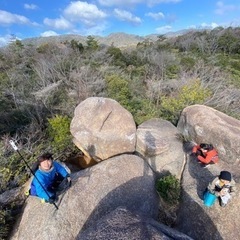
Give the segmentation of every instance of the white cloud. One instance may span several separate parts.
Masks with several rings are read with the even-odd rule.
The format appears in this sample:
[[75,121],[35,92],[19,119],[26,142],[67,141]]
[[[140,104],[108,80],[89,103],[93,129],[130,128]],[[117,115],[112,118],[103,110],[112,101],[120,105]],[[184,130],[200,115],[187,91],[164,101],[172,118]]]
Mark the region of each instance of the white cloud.
[[130,22],[136,24],[140,24],[142,22],[140,18],[135,16],[131,13],[127,11],[118,9],[114,9],[115,16],[122,21],[125,21]]
[[4,25],[17,24],[31,24],[31,23],[28,18],[25,17],[20,15],[14,14],[4,11],[0,10],[0,25]]
[[218,1],[216,5],[217,5],[217,7],[215,11],[216,14],[221,15],[225,14],[226,12],[233,11],[238,9],[238,7],[234,5],[225,5],[222,1]]
[[42,37],[56,36],[57,36],[59,35],[55,32],[50,30],[51,31],[47,31],[40,34]]
[[97,6],[92,4],[88,4],[87,2],[75,1],[77,2],[71,2],[68,7],[64,10],[64,15],[67,20],[74,22],[81,22],[89,26],[93,26],[98,25],[99,22],[98,21],[102,20],[107,17],[107,14],[97,8]]
[[7,37],[0,37],[0,47],[7,45],[9,40]]
[[156,28],[156,32],[162,34],[169,32],[171,29],[172,31],[172,27],[168,25],[162,27]]
[[158,20],[163,19],[165,18],[164,14],[162,12],[154,13],[150,12],[146,14],[145,15],[150,17],[154,19],[154,20]]
[[61,17],[57,19],[53,19],[45,18],[44,20],[44,24],[51,27],[55,29],[63,30],[70,29],[73,27],[71,23],[69,21],[62,17]]
[[99,4],[103,5],[104,6],[126,6],[132,6],[141,3],[143,3],[149,6],[152,6],[157,4],[166,3],[177,3],[181,1],[182,0],[146,0],[130,0],[132,1],[126,0],[98,0]]
[[34,10],[38,8],[37,5],[33,4],[24,4],[24,8],[27,9]]
[[200,27],[201,25],[201,28],[208,28],[212,29],[217,27],[220,26],[216,23],[211,23],[209,24],[205,23],[201,23]]
[[8,34],[4,36],[0,36],[0,47],[2,47],[8,45],[8,44],[17,40],[21,40],[21,39],[17,37],[13,34]]

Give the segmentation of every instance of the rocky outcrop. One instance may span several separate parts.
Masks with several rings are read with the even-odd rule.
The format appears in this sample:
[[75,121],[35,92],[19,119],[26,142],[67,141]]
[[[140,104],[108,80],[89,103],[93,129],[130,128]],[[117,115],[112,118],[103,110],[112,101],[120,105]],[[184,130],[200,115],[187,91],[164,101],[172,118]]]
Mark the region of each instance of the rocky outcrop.
[[147,121],[138,126],[137,131],[137,138],[136,151],[147,161],[154,171],[160,173],[164,171],[167,171],[174,175],[180,180],[182,172],[185,162],[185,157],[182,146],[182,142],[175,136],[180,133],[175,126],[168,121],[161,119],[156,118]]
[[136,133],[136,126],[134,121],[132,115],[117,102],[115,100],[104,98],[91,97],[82,102],[76,107],[71,124],[70,130],[73,136],[73,140],[77,147],[81,149],[85,154],[89,154],[92,158],[98,161],[104,160],[116,155],[126,153],[131,153],[135,151]]
[[219,154],[220,160],[225,162],[229,164],[240,164],[240,121],[233,118],[227,115],[212,108],[206,106],[200,105],[194,105],[188,107],[183,110],[177,127],[184,135],[189,136],[197,143],[205,142],[208,143],[212,143],[217,150]]
[[[141,124],[137,129],[130,113],[113,100],[104,98],[88,98],[76,108],[74,118],[71,124],[71,130],[76,145],[83,150],[84,157],[95,159],[97,164],[73,174],[73,186],[61,196],[58,202],[59,210],[55,209],[53,205],[41,204],[39,199],[35,197],[28,197],[25,208],[11,239],[25,240],[34,239],[121,239],[197,239],[207,240],[238,239],[240,235],[239,225],[240,195],[239,187],[240,175],[239,165],[240,147],[240,122],[220,112],[208,107],[199,105],[190,106],[183,110],[177,128],[167,121],[160,119],[152,119]],[[213,207],[208,208],[203,205],[202,194],[208,184],[222,170],[231,171],[236,182],[238,193],[225,208],[221,208],[217,202]],[[178,211],[168,211],[163,203],[156,194],[155,183],[156,178],[165,172],[169,172],[181,180],[182,192],[181,200]],[[211,165],[207,168],[202,168],[196,159],[190,158],[178,137],[180,133],[197,143],[205,142],[212,143],[219,153],[220,159],[218,164]],[[170,224],[174,229],[158,223],[161,213],[164,218],[171,214]]]

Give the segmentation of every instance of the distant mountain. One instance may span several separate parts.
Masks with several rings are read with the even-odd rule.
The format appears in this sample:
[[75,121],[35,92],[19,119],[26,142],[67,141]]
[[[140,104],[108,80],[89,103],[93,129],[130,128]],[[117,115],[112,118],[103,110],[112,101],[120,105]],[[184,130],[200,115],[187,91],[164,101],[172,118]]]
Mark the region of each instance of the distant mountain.
[[[136,46],[139,42],[143,42],[145,39],[145,37],[142,37],[135,35],[123,33],[114,33],[105,37],[97,36],[93,36],[98,42],[101,45],[109,45],[107,46],[114,45],[115,47],[119,47]],[[50,42],[55,43],[59,43],[67,41],[71,41],[73,39],[83,44],[85,44],[87,39],[87,36],[75,35],[58,35],[60,36],[41,37],[25,39],[21,41],[25,44],[30,44],[39,45]]]
[[[113,33],[105,37],[97,36],[92,35],[98,42],[101,45],[105,45],[109,46],[112,45],[116,47],[125,47],[136,46],[137,44],[142,42],[146,40],[154,41],[158,40],[158,36],[161,34],[152,34],[144,36],[141,36],[120,32],[118,33]],[[63,35],[46,37],[28,38],[21,41],[25,44],[30,44],[39,45],[50,42],[55,43],[59,43],[67,41],[71,41],[73,39],[84,44],[86,43],[87,37],[88,36],[74,35],[70,34],[68,35]],[[182,31],[174,32],[170,32],[163,35],[168,38],[173,37],[174,37],[185,34],[190,31],[194,31],[192,30],[180,30]]]

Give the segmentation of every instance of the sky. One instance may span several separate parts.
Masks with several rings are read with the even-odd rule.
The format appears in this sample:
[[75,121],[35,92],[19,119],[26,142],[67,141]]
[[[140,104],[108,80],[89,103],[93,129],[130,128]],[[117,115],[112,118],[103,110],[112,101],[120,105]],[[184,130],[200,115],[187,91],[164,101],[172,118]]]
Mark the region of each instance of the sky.
[[93,35],[106,36],[112,33],[122,32],[141,36],[145,36],[151,34],[164,34],[168,32],[174,32],[186,29],[191,29],[214,28],[220,26],[226,27],[230,26],[235,27],[240,26],[240,0],[225,0],[221,1],[213,0],[117,0],[67,1],[69,0],[0,0],[0,46],[6,44],[12,37],[21,40],[26,38],[54,36],[66,34],[78,34],[84,36]]

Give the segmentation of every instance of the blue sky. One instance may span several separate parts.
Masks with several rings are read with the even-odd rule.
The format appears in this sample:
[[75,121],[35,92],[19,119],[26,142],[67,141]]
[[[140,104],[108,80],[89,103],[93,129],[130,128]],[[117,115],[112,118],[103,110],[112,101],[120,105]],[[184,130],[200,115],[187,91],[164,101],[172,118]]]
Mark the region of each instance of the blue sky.
[[219,26],[227,27],[228,26],[240,26],[240,0],[225,0],[221,1],[211,0],[110,0],[78,1],[59,0],[0,0],[0,45],[7,41],[12,34],[20,40],[33,37],[59,35],[65,34],[94,35],[106,36],[112,33],[121,32],[143,36],[150,34],[163,34],[167,32],[175,32],[183,29],[196,28],[213,28]]

